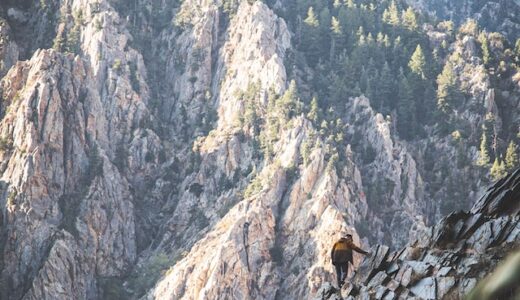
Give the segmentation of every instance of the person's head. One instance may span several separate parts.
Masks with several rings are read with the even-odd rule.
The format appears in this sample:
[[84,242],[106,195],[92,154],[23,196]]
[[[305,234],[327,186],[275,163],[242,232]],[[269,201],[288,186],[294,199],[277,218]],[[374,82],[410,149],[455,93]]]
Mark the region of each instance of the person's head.
[[342,237],[343,238],[348,240],[351,241],[353,240],[353,238],[351,234],[343,234]]

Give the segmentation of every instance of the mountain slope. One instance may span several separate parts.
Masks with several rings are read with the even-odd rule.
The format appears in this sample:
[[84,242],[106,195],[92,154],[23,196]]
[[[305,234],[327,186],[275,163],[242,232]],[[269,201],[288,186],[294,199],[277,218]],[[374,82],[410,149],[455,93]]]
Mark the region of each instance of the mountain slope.
[[500,34],[485,31],[485,19],[460,25],[436,21],[398,1],[278,1],[76,0],[8,1],[0,3],[0,208],[0,299],[59,299],[252,298],[307,298],[334,277],[327,253],[340,232],[350,232],[363,247],[382,243],[398,249],[449,212],[470,206],[486,184],[518,166],[519,74],[520,51]]
[[[486,193],[469,212],[455,212],[444,218],[425,235],[401,250],[390,252],[387,247],[379,246],[375,248],[373,257],[365,259],[351,279],[352,283],[344,293],[346,297],[386,299],[417,297],[421,299],[459,299],[468,294],[475,286],[478,280],[489,274],[508,253],[519,249],[520,221],[520,203],[518,199],[520,192],[520,169],[509,176],[499,181],[488,189]],[[334,287],[325,286],[319,293],[322,299],[333,299]],[[508,293],[511,297],[515,293]]]
[[518,37],[518,31],[520,28],[520,21],[519,17],[520,9],[520,3],[514,0],[504,1],[459,1],[455,2],[451,1],[411,0],[407,3],[427,13],[431,13],[439,19],[450,19],[458,23],[462,23],[468,18],[474,18],[480,23],[485,25],[488,31],[493,31],[500,32],[514,40]]

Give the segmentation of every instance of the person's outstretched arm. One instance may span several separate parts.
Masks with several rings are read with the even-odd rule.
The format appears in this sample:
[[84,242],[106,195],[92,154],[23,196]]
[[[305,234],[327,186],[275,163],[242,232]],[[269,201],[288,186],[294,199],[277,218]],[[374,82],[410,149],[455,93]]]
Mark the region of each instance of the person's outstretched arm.
[[366,255],[370,253],[368,252],[364,250],[363,250],[357,246],[353,244],[352,247],[353,250],[364,255]]

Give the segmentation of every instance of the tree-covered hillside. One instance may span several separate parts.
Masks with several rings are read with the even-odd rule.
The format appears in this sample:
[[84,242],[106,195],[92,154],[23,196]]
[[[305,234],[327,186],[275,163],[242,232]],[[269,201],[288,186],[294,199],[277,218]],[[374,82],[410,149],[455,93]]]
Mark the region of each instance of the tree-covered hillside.
[[[346,102],[352,97],[366,95],[373,109],[391,121],[393,131],[401,141],[418,150],[417,154],[428,185],[429,195],[434,195],[441,187],[452,186],[452,195],[464,195],[471,189],[463,177],[456,176],[445,182],[449,172],[446,168],[468,169],[492,180],[500,178],[518,164],[517,151],[519,120],[514,108],[517,104],[520,57],[520,40],[510,41],[500,33],[488,31],[485,25],[470,19],[459,25],[450,20],[439,20],[420,13],[402,1],[289,1],[280,12],[289,23],[292,30],[294,47],[285,65],[296,80],[307,114],[329,145],[330,156],[338,156],[338,164],[343,161],[345,152],[341,151],[348,143],[356,147],[359,136],[343,136],[344,127],[349,125],[345,119]],[[445,140],[457,153],[449,158],[440,157],[438,145],[431,145],[432,141]],[[461,199],[453,200],[451,204],[443,204],[442,213],[470,205]],[[357,151],[360,161],[371,162],[372,150],[364,148]],[[486,85],[488,91],[478,91],[477,84]],[[491,91],[493,99],[485,98],[481,93]],[[474,152],[474,146],[479,150],[478,156]]]

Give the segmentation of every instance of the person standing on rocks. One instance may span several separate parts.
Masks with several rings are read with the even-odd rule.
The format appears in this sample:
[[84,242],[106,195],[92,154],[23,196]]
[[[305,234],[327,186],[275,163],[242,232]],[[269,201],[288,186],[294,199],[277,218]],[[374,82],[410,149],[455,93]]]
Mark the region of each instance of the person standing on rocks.
[[353,264],[353,250],[364,255],[370,256],[369,252],[363,250],[354,244],[353,239],[351,234],[346,234],[338,240],[333,246],[331,252],[332,263],[335,267],[337,276],[338,286],[340,289],[344,283],[348,273],[348,265],[349,263]]

